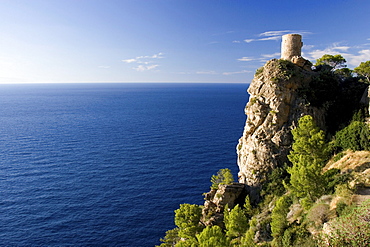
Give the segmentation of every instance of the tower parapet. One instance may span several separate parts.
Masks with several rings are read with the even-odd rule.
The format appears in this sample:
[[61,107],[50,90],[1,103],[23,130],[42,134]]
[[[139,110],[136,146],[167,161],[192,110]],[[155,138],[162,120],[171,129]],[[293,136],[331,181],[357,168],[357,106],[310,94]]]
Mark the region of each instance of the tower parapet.
[[302,36],[298,34],[287,34],[282,36],[281,53],[281,58],[287,60],[292,60],[293,57],[300,57],[301,55],[301,49],[303,45],[302,38]]

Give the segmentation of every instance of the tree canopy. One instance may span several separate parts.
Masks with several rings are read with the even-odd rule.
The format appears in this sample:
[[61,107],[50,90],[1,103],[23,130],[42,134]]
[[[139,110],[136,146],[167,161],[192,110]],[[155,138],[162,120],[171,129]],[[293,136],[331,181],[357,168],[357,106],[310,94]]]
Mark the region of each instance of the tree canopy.
[[370,59],[369,61],[363,62],[361,62],[359,66],[354,69],[354,72],[358,74],[358,75],[363,77],[366,78],[366,82],[369,83],[370,83]]
[[178,235],[178,236],[182,238],[189,239],[195,238],[196,234],[202,231],[203,227],[199,224],[201,216],[201,208],[199,205],[189,204],[181,204],[179,209],[175,210],[175,223],[178,228],[179,228]]
[[201,233],[196,235],[198,242],[198,246],[201,247],[215,247],[222,246],[226,247],[230,245],[229,244],[222,230],[219,226],[215,225],[216,226],[207,226]]
[[316,62],[315,66],[322,65],[328,65],[334,69],[338,69],[346,67],[345,62],[346,64],[346,61],[341,54],[333,55],[325,54],[320,58],[316,60]]
[[248,222],[246,217],[243,211],[239,206],[240,205],[236,205],[230,212],[225,212],[224,216],[225,218],[224,220],[226,229],[227,229],[226,234],[229,238],[240,240],[239,238],[248,230]]
[[290,185],[289,187],[298,198],[303,198],[311,202],[312,202],[323,194],[325,186],[324,185],[324,179],[321,173],[321,169],[325,160],[327,159],[327,150],[328,150],[324,132],[317,127],[311,115],[306,115],[299,119],[298,127],[292,130],[293,137],[294,141],[292,146],[292,150],[288,156],[288,159],[292,162],[293,166],[287,169],[290,174]]
[[218,189],[218,185],[221,184],[226,184],[226,185],[230,184],[235,181],[234,180],[233,176],[230,169],[226,168],[224,169],[220,169],[217,174],[218,175],[212,175],[211,179],[212,185],[211,184],[211,189]]

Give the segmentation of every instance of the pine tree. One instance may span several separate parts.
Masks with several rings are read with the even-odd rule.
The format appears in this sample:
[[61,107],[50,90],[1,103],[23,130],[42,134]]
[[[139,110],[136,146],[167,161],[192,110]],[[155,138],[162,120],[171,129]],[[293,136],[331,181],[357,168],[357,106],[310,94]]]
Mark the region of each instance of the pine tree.
[[324,163],[328,156],[328,150],[324,132],[317,127],[311,115],[306,115],[299,120],[298,127],[292,130],[293,137],[294,141],[292,146],[292,150],[288,156],[293,165],[293,166],[287,169],[291,176],[289,189],[293,192],[293,194],[299,198],[303,198],[306,203],[312,202],[324,193],[325,188],[324,186],[325,180],[321,171]]
[[225,247],[229,246],[225,235],[222,231],[222,230],[219,226],[215,225],[216,226],[207,226],[201,233],[196,235],[196,237],[198,241],[198,246],[201,247],[217,247],[221,246]]
[[241,243],[240,246],[243,247],[253,247],[257,246],[254,241],[255,234],[257,230],[257,220],[256,218],[252,218],[249,222],[249,228],[246,233],[241,239]]
[[276,201],[276,204],[272,212],[271,219],[272,220],[270,225],[271,225],[272,236],[274,237],[274,243],[277,247],[282,245],[282,237],[288,225],[287,219],[287,215],[289,211],[289,208],[292,202],[291,201],[290,197],[286,195],[285,195],[281,197]]
[[240,239],[243,234],[247,231],[248,227],[248,222],[246,217],[243,211],[239,206],[240,205],[236,205],[230,212],[231,213],[224,214],[225,219],[224,220],[225,225],[226,229],[226,236],[230,237],[231,239],[235,239],[235,240],[231,242],[240,242]]
[[218,175],[212,175],[211,180],[212,184],[211,189],[218,189],[218,185],[221,184],[227,185],[232,183],[233,181],[234,183],[234,179],[230,169],[226,168],[224,169],[220,169],[217,174]]
[[180,238],[189,239],[195,239],[196,234],[202,231],[203,228],[200,224],[201,212],[201,208],[199,205],[189,204],[181,204],[179,209],[175,210],[175,223],[178,228],[179,228],[178,235]]

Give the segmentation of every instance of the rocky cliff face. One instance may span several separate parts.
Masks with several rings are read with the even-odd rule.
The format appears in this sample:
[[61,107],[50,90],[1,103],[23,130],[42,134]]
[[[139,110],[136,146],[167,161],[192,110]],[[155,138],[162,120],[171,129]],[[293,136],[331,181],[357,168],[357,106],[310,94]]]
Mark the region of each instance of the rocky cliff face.
[[245,198],[249,192],[245,184],[238,183],[234,183],[229,185],[219,185],[217,190],[213,189],[209,192],[205,194],[205,201],[202,213],[203,216],[201,221],[203,225],[208,226],[217,225],[224,229],[225,227],[223,222],[224,218],[224,210],[227,204],[230,209],[231,209],[238,204],[243,205],[245,201]]
[[292,142],[291,129],[295,127],[299,118],[303,115],[309,114],[313,116],[319,126],[325,128],[325,113],[323,109],[310,106],[302,93],[304,89],[309,87],[313,79],[317,77],[317,73],[311,70],[311,63],[301,57],[293,57],[291,61],[279,59],[274,59],[268,62],[256,72],[255,76],[248,90],[250,97],[245,109],[245,114],[248,116],[246,122],[243,135],[239,140],[237,148],[239,172],[239,182],[254,187],[259,187],[266,179],[267,173],[276,167],[284,165],[287,161],[287,155],[290,151]]

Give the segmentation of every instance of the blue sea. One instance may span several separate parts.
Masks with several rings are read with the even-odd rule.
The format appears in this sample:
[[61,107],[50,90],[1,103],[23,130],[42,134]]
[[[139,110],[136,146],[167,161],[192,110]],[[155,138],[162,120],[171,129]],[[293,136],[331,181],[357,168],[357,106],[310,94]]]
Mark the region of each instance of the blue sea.
[[223,168],[230,168],[236,177],[237,171],[235,147],[242,134],[245,121],[244,108],[248,99],[247,84],[50,84],[0,85],[0,246],[153,246],[159,244],[166,231],[175,227],[173,220],[174,211],[181,203],[204,204],[202,193],[209,190],[211,175]]

